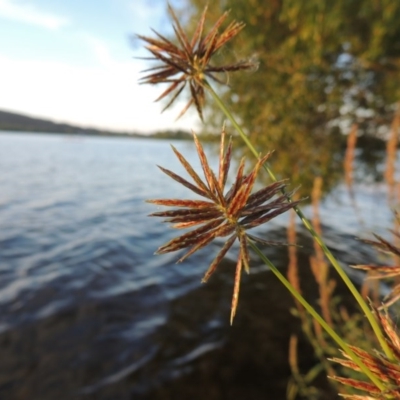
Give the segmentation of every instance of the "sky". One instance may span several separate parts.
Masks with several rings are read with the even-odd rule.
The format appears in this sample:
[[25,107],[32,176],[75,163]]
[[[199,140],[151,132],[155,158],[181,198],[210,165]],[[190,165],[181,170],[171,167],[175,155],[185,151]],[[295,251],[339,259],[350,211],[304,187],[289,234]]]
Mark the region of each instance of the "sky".
[[174,107],[161,114],[163,104],[153,102],[164,88],[138,84],[141,71],[150,65],[145,61],[134,58],[146,56],[140,41],[131,39],[134,34],[153,35],[150,28],[163,32],[168,28],[165,0],[0,0],[0,109],[78,125],[118,131],[146,133],[168,129],[193,129],[199,123],[195,112],[191,110],[177,122],[176,118],[184,104],[183,100]]

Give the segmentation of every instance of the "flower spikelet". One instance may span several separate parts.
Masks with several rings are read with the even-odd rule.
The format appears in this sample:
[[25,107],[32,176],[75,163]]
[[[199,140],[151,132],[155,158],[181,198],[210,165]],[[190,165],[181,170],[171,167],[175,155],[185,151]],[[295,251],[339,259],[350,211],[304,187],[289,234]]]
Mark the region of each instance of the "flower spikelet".
[[[331,377],[343,384],[368,393],[368,395],[341,395],[345,398],[350,399],[369,399],[374,400],[386,398],[395,399],[400,399],[400,339],[393,323],[389,316],[385,313],[374,308],[375,314],[380,325],[385,334],[386,340],[394,355],[394,359],[390,360],[383,354],[377,351],[372,354],[357,347],[353,346],[349,346],[352,350],[369,370],[383,383],[386,389],[384,393],[371,382],[367,382],[351,378],[336,377]],[[344,358],[334,358],[330,360],[355,371],[360,371],[360,368],[352,361],[348,355],[342,352]]]
[[140,79],[141,83],[155,84],[162,83],[168,83],[168,87],[155,101],[159,101],[169,95],[172,96],[162,111],[169,108],[187,85],[190,90],[190,99],[178,116],[177,120],[185,113],[190,106],[194,104],[201,119],[203,119],[203,108],[205,100],[205,92],[204,88],[206,76],[219,83],[223,83],[215,74],[224,73],[247,69],[253,69],[257,65],[253,62],[245,60],[233,64],[217,66],[211,64],[211,59],[223,46],[243,29],[244,23],[233,21],[220,33],[220,28],[228,15],[227,11],[219,18],[208,34],[204,35],[204,29],[207,7],[203,11],[191,40],[184,31],[172,7],[168,4],[168,9],[173,21],[173,29],[176,36],[176,42],[172,41],[155,31],[156,39],[140,35],[136,36],[147,43],[146,49],[153,55],[148,60],[159,61],[160,65],[144,70],[147,74]]
[[[351,267],[366,271],[370,273],[367,279],[386,279],[400,276],[400,265],[357,265]],[[399,260],[400,256],[400,248],[391,243],[387,240],[378,235],[374,234],[374,235],[377,240],[363,240],[363,242],[373,246],[382,252],[392,255],[395,259]],[[381,308],[386,308],[390,306],[400,299],[400,283],[396,283],[391,289],[390,293],[385,298]],[[390,231],[398,238],[400,238],[400,234],[395,231]],[[398,224],[400,222],[399,215],[395,214]]]
[[287,202],[287,195],[276,196],[285,186],[285,181],[277,181],[251,194],[260,167],[267,161],[271,153],[259,158],[253,169],[248,175],[244,174],[244,158],[240,163],[233,183],[229,190],[225,190],[232,154],[232,143],[231,138],[226,145],[226,134],[223,128],[221,138],[218,176],[210,167],[203,148],[196,135],[193,136],[205,179],[203,180],[179,151],[172,146],[174,153],[191,178],[191,182],[163,167],[159,167],[164,173],[196,194],[201,197],[197,200],[167,199],[147,200],[157,205],[173,207],[173,210],[154,212],[149,216],[164,217],[166,222],[171,223],[174,229],[195,228],[175,238],[158,248],[156,254],[162,254],[188,248],[186,253],[179,258],[178,262],[182,262],[192,254],[206,246],[217,238],[226,238],[224,245],[211,263],[203,278],[202,282],[206,282],[215,271],[218,265],[236,240],[239,240],[239,252],[237,262],[233,295],[231,309],[231,324],[236,312],[239,292],[241,272],[243,267],[248,273],[250,260],[248,245],[249,240],[266,245],[283,244],[279,242],[265,240],[247,233],[248,230],[265,223],[297,205],[299,201]]

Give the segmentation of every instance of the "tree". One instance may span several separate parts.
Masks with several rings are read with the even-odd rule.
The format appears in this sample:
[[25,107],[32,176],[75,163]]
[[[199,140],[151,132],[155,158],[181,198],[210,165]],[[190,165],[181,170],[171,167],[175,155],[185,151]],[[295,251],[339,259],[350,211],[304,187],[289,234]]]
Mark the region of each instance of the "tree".
[[[233,44],[221,57],[235,60],[251,56],[259,60],[258,72],[233,74],[226,78],[230,85],[229,90],[220,89],[220,93],[246,129],[253,143],[263,151],[275,149],[277,154],[272,161],[274,170],[282,177],[289,177],[294,184],[301,182],[304,189],[308,190],[315,175],[324,176],[325,186],[331,186],[336,182],[343,159],[343,150],[350,127],[357,122],[359,135],[381,137],[387,130],[394,113],[394,107],[400,96],[400,2],[389,0],[340,0],[334,1],[300,0],[215,0],[209,4],[208,23],[212,24],[223,11],[231,9],[231,18],[246,22],[246,27]],[[181,15],[194,25],[204,6],[204,0],[185,0],[186,6],[180,9]],[[221,127],[223,116],[212,112],[212,101],[206,118],[209,127]]]

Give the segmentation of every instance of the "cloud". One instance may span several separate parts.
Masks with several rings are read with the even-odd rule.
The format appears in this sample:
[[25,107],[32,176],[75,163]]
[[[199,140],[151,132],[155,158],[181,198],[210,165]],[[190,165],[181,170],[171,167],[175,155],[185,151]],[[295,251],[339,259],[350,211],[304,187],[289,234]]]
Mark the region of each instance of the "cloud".
[[154,36],[153,35],[152,29],[165,32],[166,29],[169,29],[169,25],[165,25],[166,18],[169,19],[166,14],[167,6],[167,2],[156,0],[131,0],[128,4],[127,9],[131,16],[133,22],[132,25],[132,31],[137,34]]
[[54,30],[69,24],[68,18],[58,16],[38,9],[31,4],[19,3],[14,0],[0,0],[0,18],[10,19],[11,20],[35,25]]
[[177,107],[161,114],[162,104],[153,102],[162,89],[146,85],[138,85],[140,70],[144,69],[144,65],[136,60],[122,62],[114,60],[105,44],[97,39],[92,39],[90,44],[99,61],[95,67],[87,67],[52,61],[21,59],[14,59],[0,54],[0,63],[2,70],[0,77],[1,94],[0,99],[0,109],[23,112],[35,116],[49,118],[57,121],[115,130],[146,132],[168,129],[194,129],[195,113],[189,113],[176,123],[175,119],[183,105],[178,103]]
[[116,68],[121,64],[114,60],[111,54],[107,45],[101,40],[91,35],[86,34],[82,37],[84,37],[89,47],[89,49],[94,55],[99,63],[104,67],[109,69]]

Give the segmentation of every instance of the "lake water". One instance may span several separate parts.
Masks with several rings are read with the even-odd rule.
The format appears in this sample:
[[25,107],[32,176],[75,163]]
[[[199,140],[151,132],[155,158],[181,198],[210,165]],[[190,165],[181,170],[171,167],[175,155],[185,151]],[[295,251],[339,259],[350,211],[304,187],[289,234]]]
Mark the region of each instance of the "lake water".
[[[69,399],[207,399],[247,399],[282,398],[290,371],[287,366],[287,344],[291,331],[300,331],[288,310],[292,301],[267,270],[254,259],[251,275],[243,277],[238,313],[233,327],[228,326],[235,253],[231,252],[207,285],[200,285],[201,277],[218,249],[219,242],[176,266],[177,254],[153,256],[155,249],[172,237],[174,232],[158,219],[146,217],[156,207],[143,201],[150,198],[188,197],[187,191],[156,168],[155,163],[178,172],[183,171],[166,141],[8,133],[0,134],[0,399],[58,400]],[[322,204],[321,212],[328,244],[344,263],[366,262],[372,253],[354,240],[354,236],[374,231],[380,233],[391,224],[392,215],[386,204],[386,190],[383,185],[357,186],[357,213],[344,187],[339,189]],[[274,239],[285,239],[286,215],[260,230]],[[265,250],[278,267],[284,268],[288,262],[285,247]],[[175,142],[175,146],[198,166],[193,143]],[[310,243],[302,250],[305,265],[312,250]]]

